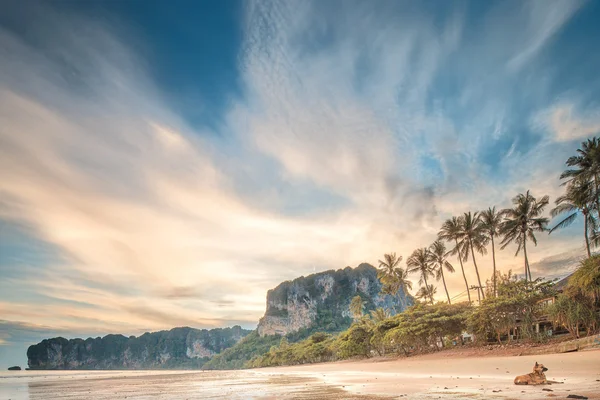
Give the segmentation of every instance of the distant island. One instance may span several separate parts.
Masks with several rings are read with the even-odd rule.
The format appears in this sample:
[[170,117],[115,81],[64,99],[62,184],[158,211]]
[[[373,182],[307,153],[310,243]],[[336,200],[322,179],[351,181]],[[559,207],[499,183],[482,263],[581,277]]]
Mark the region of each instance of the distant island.
[[8,370],[11,371],[20,371],[21,369],[21,367],[19,366],[11,366],[13,367],[9,367]]
[[28,348],[27,354],[29,370],[62,370],[95,369],[111,370],[116,369],[195,369],[200,368],[213,356],[234,345],[251,332],[238,326],[230,328],[206,330],[202,330],[186,327],[176,328],[166,331],[148,333],[138,336],[108,335],[102,338],[74,339],[69,340],[61,337],[45,340]]
[[399,312],[414,303],[413,297],[402,292],[394,296],[381,293],[382,285],[377,275],[377,269],[369,264],[363,263],[357,267],[326,271],[284,282],[267,293],[265,314],[260,320],[255,331],[243,329],[239,326],[224,329],[200,330],[187,327],[129,337],[121,335],[108,335],[102,338],[74,339],[69,340],[61,337],[45,340],[29,347],[27,353],[29,369],[36,370],[117,369],[221,369],[244,368],[252,358],[261,356],[273,346],[279,344],[282,337],[291,342],[305,339],[315,332],[338,333],[348,329],[353,321],[350,305],[352,299],[358,295],[363,299],[367,311],[383,307]]

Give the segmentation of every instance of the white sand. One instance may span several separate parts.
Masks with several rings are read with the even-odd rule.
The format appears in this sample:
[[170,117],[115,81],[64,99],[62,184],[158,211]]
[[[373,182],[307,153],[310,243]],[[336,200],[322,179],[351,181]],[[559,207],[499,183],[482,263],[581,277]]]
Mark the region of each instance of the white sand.
[[[345,390],[359,394],[375,394],[414,399],[462,398],[501,399],[526,399],[565,398],[570,394],[586,395],[591,399],[600,399],[600,349],[580,352],[531,356],[456,358],[446,358],[442,352],[422,357],[406,358],[376,362],[370,360],[263,369],[255,372],[261,374],[314,377],[329,385],[339,385]],[[549,369],[546,373],[547,379],[565,382],[562,384],[535,386],[518,386],[513,383],[515,376],[531,372],[533,365],[536,361],[542,363]]]

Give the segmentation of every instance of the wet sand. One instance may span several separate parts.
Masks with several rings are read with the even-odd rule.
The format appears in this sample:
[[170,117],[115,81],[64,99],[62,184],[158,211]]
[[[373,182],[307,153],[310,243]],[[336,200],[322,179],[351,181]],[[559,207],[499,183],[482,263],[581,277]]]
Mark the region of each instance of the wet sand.
[[[586,396],[590,399],[600,399],[600,349],[571,353],[530,356],[493,357],[446,357],[443,352],[426,356],[390,360],[380,359],[239,371],[22,371],[0,373],[0,399],[24,400],[29,399],[136,399],[303,399],[307,400],[366,399],[529,399],[566,398],[569,394]],[[548,379],[560,381],[565,384],[537,386],[517,386],[512,383],[515,376],[529,372],[536,360],[549,368],[546,374]]]
[[114,399],[156,400],[177,399],[299,399],[304,400],[327,399],[335,400],[340,399],[362,400],[391,398],[385,396],[363,395],[349,393],[334,385],[330,385],[317,378],[308,376],[258,374],[252,371],[55,371],[20,371],[13,373],[1,373],[0,378],[0,400],[67,399],[103,400]]

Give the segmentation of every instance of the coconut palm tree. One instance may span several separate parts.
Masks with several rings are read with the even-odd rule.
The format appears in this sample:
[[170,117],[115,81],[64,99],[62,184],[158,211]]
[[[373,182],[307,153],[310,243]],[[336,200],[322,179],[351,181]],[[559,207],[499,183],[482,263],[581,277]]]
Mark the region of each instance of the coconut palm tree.
[[433,296],[436,294],[437,290],[433,285],[427,285],[422,287],[417,291],[417,292],[415,296],[417,298],[425,300],[429,299],[432,305],[433,303]]
[[[434,272],[431,263],[431,257],[427,248],[420,248],[415,250],[407,260],[408,273],[415,273],[415,272],[420,274],[419,281],[419,285],[425,283],[425,287],[428,287],[427,277],[434,277]],[[433,298],[431,298],[431,302],[433,305]]]
[[501,249],[505,248],[512,242],[516,243],[518,247],[515,256],[523,250],[524,256],[525,280],[529,279],[531,281],[531,273],[527,253],[527,240],[531,240],[537,247],[537,240],[533,232],[545,232],[549,219],[541,216],[544,209],[549,203],[549,198],[547,195],[542,197],[539,201],[527,191],[526,194],[519,194],[512,199],[513,207],[502,211],[504,219],[501,225],[500,232],[504,237],[501,243]]
[[[438,234],[438,238],[454,244],[454,248],[450,250],[450,254],[459,256],[458,257],[465,285],[469,303],[471,302],[469,287],[464,269],[463,262],[462,249],[466,247],[464,240],[460,234],[462,225],[462,217],[452,217],[444,222]],[[459,237],[461,240],[459,243]]]
[[382,322],[386,319],[390,317],[390,315],[387,310],[386,310],[382,308],[378,308],[370,311],[370,314],[371,318],[375,324]]
[[445,280],[444,269],[453,274],[455,271],[454,267],[448,262],[446,258],[448,254],[445,247],[444,243],[440,240],[436,240],[430,247],[429,249],[431,261],[437,268],[435,269],[436,279],[439,281],[441,277],[449,304],[451,304],[451,300],[449,294]]
[[[404,310],[407,305],[405,299],[409,289],[412,289],[412,282],[408,278],[408,272],[402,268],[398,266],[402,259],[402,256],[396,256],[396,253],[384,254],[384,261],[379,260],[379,269],[377,275],[382,284],[381,292],[396,297]],[[400,289],[402,289],[402,294],[401,296]]]
[[565,194],[557,198],[555,202],[557,206],[550,211],[552,218],[562,214],[568,214],[549,231],[549,235],[557,229],[571,225],[576,219],[579,213],[582,214],[584,222],[584,236],[588,257],[591,257],[590,240],[590,235],[596,243],[598,240],[597,230],[598,226],[598,221],[592,212],[594,205],[593,187],[591,183],[578,177],[569,182],[567,189]]
[[402,256],[397,256],[396,253],[391,253],[387,254],[384,254],[384,260],[378,260],[379,264],[379,270],[377,275],[380,280],[386,276],[392,276],[395,270],[399,264],[402,260]]
[[575,168],[565,170],[561,175],[560,178],[565,180],[566,185],[575,178],[592,183],[593,195],[594,201],[596,205],[596,211],[600,213],[600,141],[595,137],[581,143],[581,148],[577,149],[578,155],[570,157],[566,162],[567,166]]
[[349,308],[352,315],[355,321],[359,320],[363,316],[364,312],[364,309],[366,305],[366,301],[363,300],[360,295],[356,295],[356,296],[352,298]]
[[493,266],[493,273],[492,277],[493,285],[493,292],[495,298],[497,295],[496,268],[495,251],[495,247],[494,238],[499,234],[499,230],[502,220],[502,216],[500,212],[497,212],[495,207],[491,207],[486,210],[481,212],[481,224],[484,231],[487,235],[491,241],[492,250]]
[[481,293],[481,297],[485,300],[485,294],[482,286],[475,255],[475,251],[483,255],[487,253],[486,247],[488,240],[483,227],[481,224],[480,215],[478,212],[470,213],[472,212],[468,212],[463,215],[461,229],[459,233],[459,237],[463,237],[467,245],[465,260],[467,260],[469,255],[468,251],[470,250],[478,281],[478,289]]

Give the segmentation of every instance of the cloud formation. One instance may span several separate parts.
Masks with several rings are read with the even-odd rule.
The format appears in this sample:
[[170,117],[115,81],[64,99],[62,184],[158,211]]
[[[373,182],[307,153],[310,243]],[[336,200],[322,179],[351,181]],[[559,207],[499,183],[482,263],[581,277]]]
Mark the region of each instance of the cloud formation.
[[[145,61],[130,47],[118,28],[103,22],[45,9],[35,28],[26,36],[0,29],[0,220],[13,231],[22,226],[27,236],[50,247],[53,255],[39,265],[17,258],[2,260],[11,277],[0,282],[0,314],[9,321],[35,322],[67,332],[132,333],[181,325],[212,327],[240,323],[251,327],[263,313],[266,290],[285,280],[315,271],[375,261],[385,252],[395,251],[407,258],[413,249],[431,244],[444,218],[470,210],[509,206],[511,197],[524,190],[554,198],[559,193],[558,174],[580,139],[598,132],[597,117],[548,100],[550,70],[544,69],[544,52],[581,6],[580,2],[560,2],[550,10],[539,2],[486,8],[483,27],[474,23],[467,9],[447,9],[441,18],[405,3],[383,2],[377,9],[359,1],[353,6],[338,7],[320,2],[260,2],[245,3],[244,36],[239,68],[244,93],[225,110],[216,132],[191,125],[165,102],[159,82],[152,82]],[[541,240],[530,256],[541,276],[557,258],[583,252],[582,240],[576,226]],[[496,255],[502,271],[522,266],[510,249]],[[462,292],[462,276],[448,277],[449,290]],[[531,94],[526,107],[515,100],[523,90]],[[492,263],[488,255],[480,262],[487,277]]]

